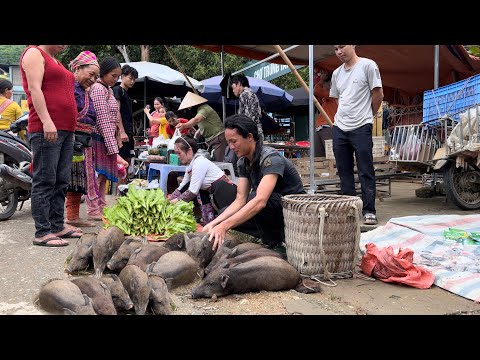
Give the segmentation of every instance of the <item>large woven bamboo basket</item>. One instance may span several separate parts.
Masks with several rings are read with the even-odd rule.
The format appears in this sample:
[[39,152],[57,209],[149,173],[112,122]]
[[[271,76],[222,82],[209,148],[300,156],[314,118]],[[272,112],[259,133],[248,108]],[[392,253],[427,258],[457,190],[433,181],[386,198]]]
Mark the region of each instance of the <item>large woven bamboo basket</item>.
[[362,207],[362,200],[355,196],[311,194],[284,195],[282,202],[285,225],[285,236],[287,256],[289,262],[302,274],[311,276],[315,275],[328,280],[335,274],[344,276],[349,273],[353,276],[360,237],[360,223]]

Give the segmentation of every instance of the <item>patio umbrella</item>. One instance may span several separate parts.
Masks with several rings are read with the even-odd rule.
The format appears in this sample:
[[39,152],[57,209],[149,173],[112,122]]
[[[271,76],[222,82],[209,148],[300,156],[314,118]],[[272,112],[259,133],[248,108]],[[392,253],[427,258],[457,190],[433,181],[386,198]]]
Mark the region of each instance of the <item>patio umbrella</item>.
[[[268,112],[276,112],[288,106],[292,102],[293,97],[282,89],[264,80],[251,77],[246,77],[249,81],[250,87],[257,95],[262,109]],[[227,104],[236,105],[238,106],[238,101],[232,93],[230,88],[229,75],[225,76],[226,77],[218,76],[203,80],[201,82],[205,87],[202,96],[209,100],[209,103],[222,103],[222,93],[226,96],[228,90],[228,99]]]

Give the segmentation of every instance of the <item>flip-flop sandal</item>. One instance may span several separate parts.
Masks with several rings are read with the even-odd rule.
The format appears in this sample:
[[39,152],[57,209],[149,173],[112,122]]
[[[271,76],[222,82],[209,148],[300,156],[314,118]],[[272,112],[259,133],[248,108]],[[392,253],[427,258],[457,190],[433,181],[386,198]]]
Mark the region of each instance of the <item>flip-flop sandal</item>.
[[[71,230],[61,235],[55,235],[63,239],[68,238],[79,238],[84,235],[83,234],[83,233],[76,230]],[[79,234],[80,235],[75,235],[75,234]]]
[[[53,236],[40,241],[33,241],[33,245],[49,247],[61,247],[69,245],[68,241],[64,241],[63,239],[57,236]],[[52,240],[63,240],[64,242],[61,244],[49,244],[50,241],[54,241]]]

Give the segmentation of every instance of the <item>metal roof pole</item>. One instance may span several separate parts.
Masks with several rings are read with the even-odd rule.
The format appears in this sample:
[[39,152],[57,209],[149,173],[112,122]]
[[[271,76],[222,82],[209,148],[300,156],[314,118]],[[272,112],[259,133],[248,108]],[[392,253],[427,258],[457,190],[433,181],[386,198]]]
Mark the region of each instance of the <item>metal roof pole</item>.
[[[224,45],[221,45],[221,54],[220,52],[221,60],[221,71],[222,79],[225,75],[224,70]],[[226,114],[226,100],[225,96],[222,95],[222,109],[223,121],[225,124]]]
[[435,45],[434,49],[434,89],[437,89],[439,84],[439,45]]
[[[146,91],[148,78],[149,77],[145,76],[144,85],[144,108],[145,108],[147,104],[146,101]],[[143,117],[143,122],[144,128],[143,133],[144,131],[144,136],[147,137],[148,135],[146,129],[146,115],[144,112]]]
[[314,76],[313,53],[313,45],[309,45],[309,130],[310,152],[309,150],[310,158],[310,188],[309,193],[314,195],[315,189],[315,182],[314,175],[315,177],[314,156],[314,138],[315,134],[314,111],[314,87],[313,80]]

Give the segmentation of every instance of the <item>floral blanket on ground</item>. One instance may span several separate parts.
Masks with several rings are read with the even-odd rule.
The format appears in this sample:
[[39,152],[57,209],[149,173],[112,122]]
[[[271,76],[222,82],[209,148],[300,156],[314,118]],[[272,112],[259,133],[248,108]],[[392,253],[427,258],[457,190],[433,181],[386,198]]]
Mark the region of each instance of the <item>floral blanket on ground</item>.
[[447,240],[444,236],[444,231],[450,228],[462,229],[468,232],[480,232],[480,215],[429,215],[427,216],[412,216],[393,218],[385,225],[361,235],[360,248],[365,254],[366,244],[373,243],[379,248],[392,246],[395,251],[408,248],[414,251],[413,264],[424,266],[435,275],[434,284],[453,293],[474,301],[480,302],[480,245],[465,244],[460,240]]

